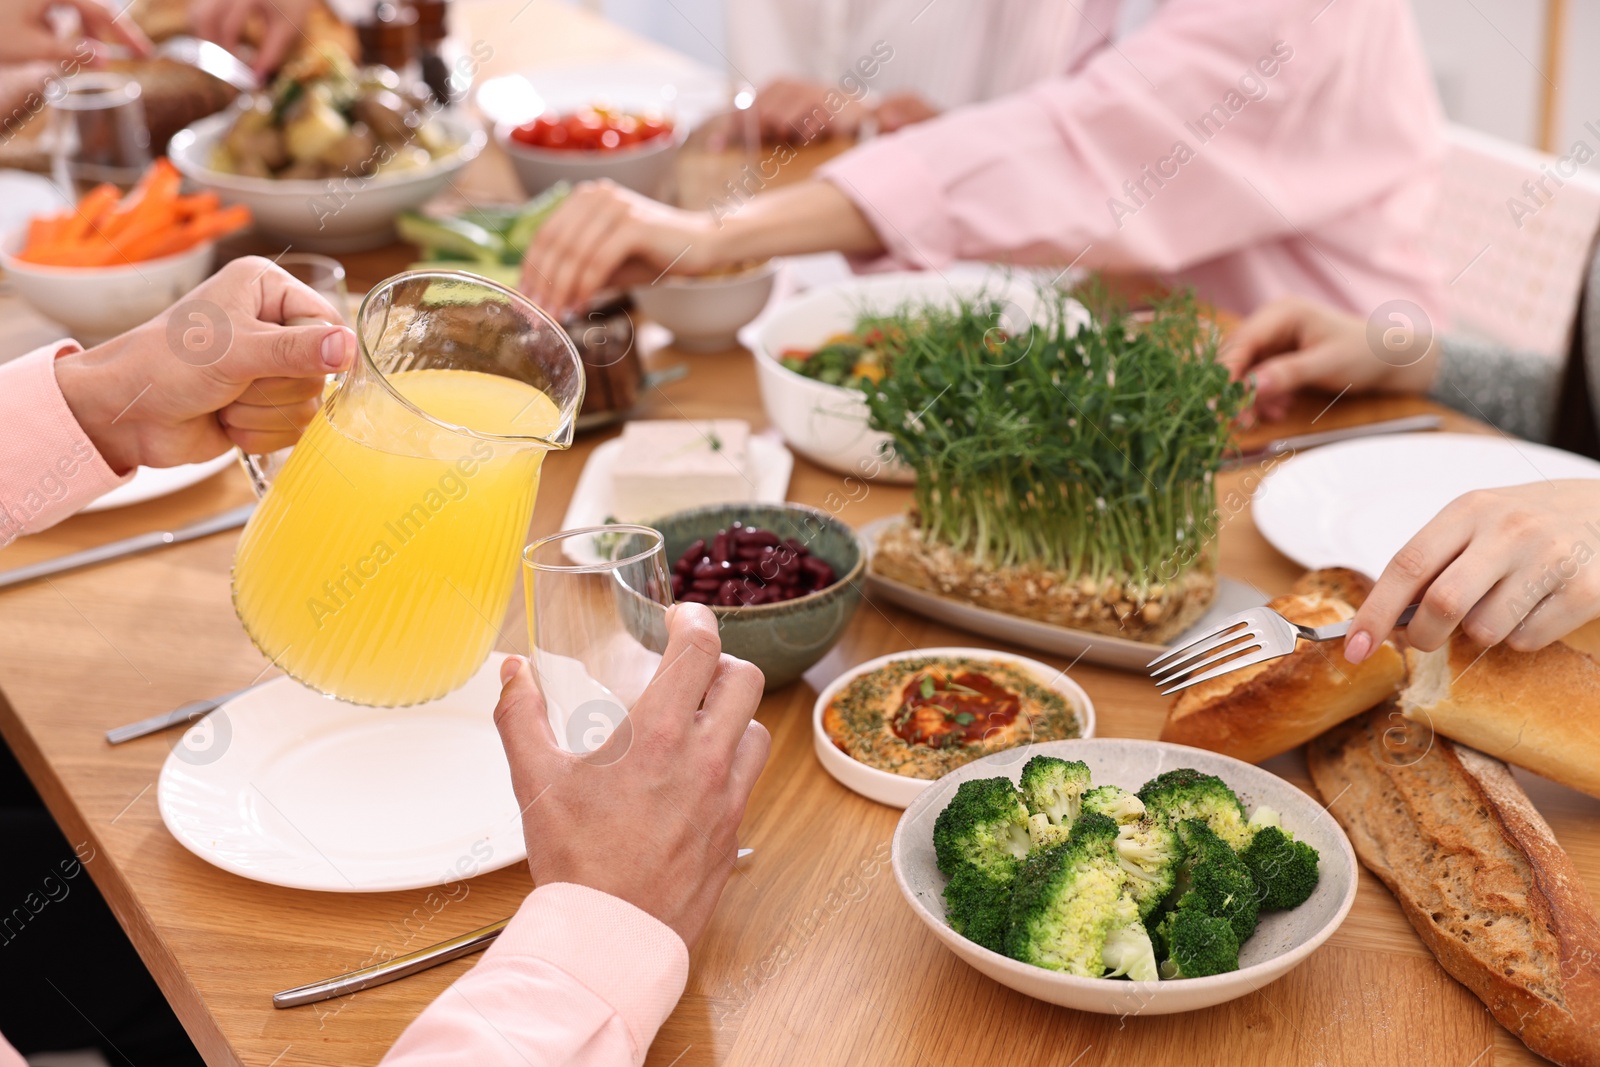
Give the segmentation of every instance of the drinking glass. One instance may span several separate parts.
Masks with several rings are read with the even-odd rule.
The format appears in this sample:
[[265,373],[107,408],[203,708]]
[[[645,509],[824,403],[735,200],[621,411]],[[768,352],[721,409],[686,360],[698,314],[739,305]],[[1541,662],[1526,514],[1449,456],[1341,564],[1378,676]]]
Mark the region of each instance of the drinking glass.
[[340,262],[332,257],[310,253],[287,253],[274,260],[279,267],[323,297],[339,312],[341,324],[348,324],[350,319],[349,296],[346,284],[346,271]]
[[[658,668],[666,643],[666,611],[673,601],[662,535],[652,528],[633,525],[611,525],[566,531],[532,542],[523,554],[532,672],[543,695],[554,734],[568,752],[594,753],[617,731],[626,730],[627,716]],[[627,749],[625,744],[608,747],[607,752],[613,760]]]
[[150,137],[138,82],[126,75],[107,72],[83,72],[58,81],[47,98],[54,112],[53,133],[58,180],[64,177],[81,186],[107,182],[124,187],[132,186],[151,161]]

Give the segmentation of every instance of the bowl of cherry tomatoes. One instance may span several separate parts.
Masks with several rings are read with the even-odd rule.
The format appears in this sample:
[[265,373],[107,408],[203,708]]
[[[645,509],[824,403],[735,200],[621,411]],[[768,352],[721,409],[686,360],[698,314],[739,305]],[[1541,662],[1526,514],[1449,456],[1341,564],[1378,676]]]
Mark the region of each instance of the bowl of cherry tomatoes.
[[604,107],[590,107],[568,112],[545,112],[519,125],[507,123],[496,129],[497,139],[510,158],[528,195],[535,195],[559,181],[576,181],[605,178],[649,196],[658,196],[676,161],[685,131],[669,117],[653,112],[636,112]]

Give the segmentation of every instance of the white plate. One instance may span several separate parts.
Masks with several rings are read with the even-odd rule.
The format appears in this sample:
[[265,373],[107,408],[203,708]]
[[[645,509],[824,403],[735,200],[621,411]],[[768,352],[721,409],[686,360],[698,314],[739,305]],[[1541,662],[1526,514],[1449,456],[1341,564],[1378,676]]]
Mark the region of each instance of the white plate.
[[863,663],[844,672],[818,694],[813,710],[814,751],[825,770],[841,784],[867,798],[891,807],[904,808],[935,780],[908,777],[881,770],[859,762],[842,751],[833,743],[824,726],[823,718],[828,704],[837,693],[857,677],[897,661],[942,656],[957,656],[980,660],[995,660],[1011,664],[1036,677],[1039,683],[1062,694],[1077,711],[1082,738],[1094,736],[1096,719],[1093,703],[1087,693],[1064,672],[1032,659],[1001,651],[966,647],[935,647],[892,653]]
[[546,108],[562,113],[604,103],[629,111],[662,111],[688,127],[730,106],[726,79],[703,65],[686,60],[676,63],[653,61],[622,63],[589,62],[540,67],[487,80],[477,89],[476,104],[493,124],[526,122]]
[[1501,436],[1445,433],[1420,433],[1371,438],[1326,446],[1283,462],[1263,480],[1253,496],[1252,513],[1257,528],[1272,546],[1307,569],[1345,565],[1376,578],[1398,550],[1446,505],[1459,496],[1472,491],[1548,480],[1600,477],[1600,463],[1561,450]]
[[867,587],[891,602],[912,611],[990,637],[999,638],[1021,646],[1101,666],[1145,672],[1150,661],[1212,627],[1229,615],[1266,603],[1268,598],[1247,584],[1225,577],[1219,578],[1216,597],[1200,620],[1169,644],[1157,644],[1064,627],[1009,614],[937,595],[872,572],[869,559],[884,528],[899,520],[898,516],[873,521],[858,531],[869,552]]
[[499,692],[498,669],[505,655],[496,652],[462,689],[436,701],[401,709],[364,707],[326,698],[287,678],[276,679],[226,704],[191,727],[166,760],[158,782],[158,808],[177,841],[204,860],[245,878],[291,888],[336,892],[396,891],[446,884],[518,862],[527,855],[509,770],[492,716]]
[[90,512],[127,506],[166,496],[201,482],[235,463],[238,458],[236,452],[229,452],[204,462],[167,468],[140,467],[132,479],[107,492],[80,510]]
[[[1046,1002],[1084,1011],[1121,1015],[1162,1015],[1209,1007],[1253,993],[1301,963],[1336,931],[1352,907],[1357,891],[1356,857],[1344,832],[1315,797],[1261,768],[1215,753],[1159,741],[1103,738],[1042,743],[991,755],[951,772],[923,791],[905,811],[893,835],[891,861],[897,884],[912,909],[937,938],[974,968],[1003,985]],[[1145,982],[1071,976],[1020,962],[974,944],[947,927],[942,892],[947,879],[939,872],[932,842],[933,823],[963,780],[1004,775],[1016,780],[1026,759],[1036,754],[1083,760],[1090,768],[1094,785],[1115,784],[1134,791],[1161,771],[1188,766],[1220,777],[1237,792],[1248,810],[1264,804],[1280,813],[1284,828],[1319,851],[1320,879],[1310,898],[1296,909],[1262,913],[1258,928],[1240,949],[1240,970],[1201,978]]]
[[[622,440],[617,438],[596,446],[581,473],[563,520],[562,529],[576,529],[607,524],[616,521],[612,477],[613,466],[622,447]],[[784,503],[794,461],[793,455],[773,434],[752,434],[748,440],[748,461],[755,478],[754,503]],[[578,560],[585,563],[600,562],[597,558]],[[723,502],[703,501],[704,506]]]

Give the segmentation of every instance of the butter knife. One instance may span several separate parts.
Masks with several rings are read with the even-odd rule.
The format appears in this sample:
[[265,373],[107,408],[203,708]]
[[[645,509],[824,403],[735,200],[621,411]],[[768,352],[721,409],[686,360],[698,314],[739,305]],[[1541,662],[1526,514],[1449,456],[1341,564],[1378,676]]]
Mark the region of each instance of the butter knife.
[[[285,1009],[328,1000],[394,981],[484,949],[498,937],[511,920],[507,918],[443,942],[392,959],[386,962],[354,971],[332,978],[300,986],[273,994],[274,1008]],[[754,853],[752,848],[739,848],[735,860],[742,861]]]
[[52,559],[0,572],[0,589],[91,565],[118,559],[169,545],[187,542],[243,526],[256,506],[251,502],[173,531],[154,531]]
[[1443,425],[1441,416],[1429,414],[1393,419],[1334,430],[1291,436],[1271,441],[1260,447],[1224,457],[1223,465],[1225,469],[1252,464],[1262,460],[1296,453],[1328,444],[1374,436],[1435,430]]

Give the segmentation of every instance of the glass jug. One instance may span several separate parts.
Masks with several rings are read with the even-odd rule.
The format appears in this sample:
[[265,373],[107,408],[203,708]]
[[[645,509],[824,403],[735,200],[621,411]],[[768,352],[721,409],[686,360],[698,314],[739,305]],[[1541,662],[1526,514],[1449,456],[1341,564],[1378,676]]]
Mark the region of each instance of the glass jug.
[[288,675],[321,692],[360,704],[398,707],[438,698],[466,682],[491,650],[507,607],[531,518],[544,454],[570,446],[584,387],[583,365],[565,330],[522,296],[478,277],[453,271],[414,271],[392,277],[369,292],[355,318],[360,351],[354,365],[331,386],[320,412],[283,463],[246,456],[246,465],[263,499],[242,532],[233,567],[233,601],[240,621],[258,648]]

